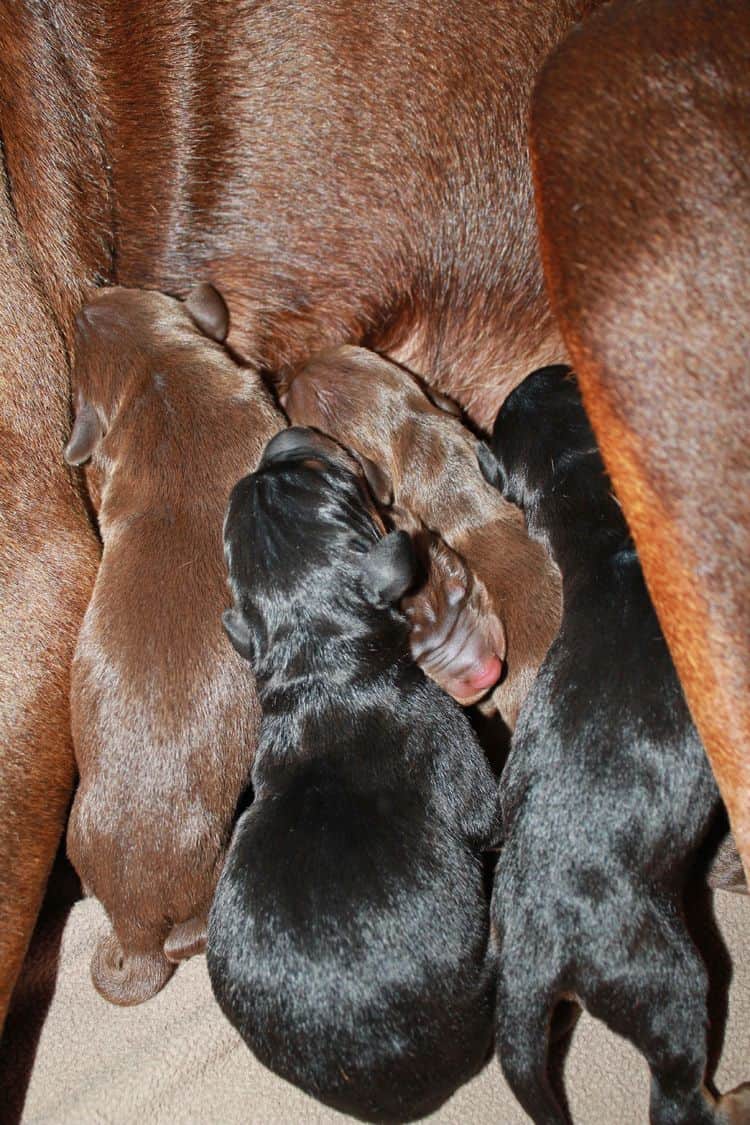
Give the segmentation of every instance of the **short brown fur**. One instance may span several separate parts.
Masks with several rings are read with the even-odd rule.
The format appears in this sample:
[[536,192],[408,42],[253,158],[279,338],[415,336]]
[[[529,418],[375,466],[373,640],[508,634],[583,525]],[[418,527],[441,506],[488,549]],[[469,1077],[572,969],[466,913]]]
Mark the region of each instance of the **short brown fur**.
[[[232,346],[268,368],[293,366],[324,345],[373,341],[458,398],[477,421],[489,424],[506,393],[535,364],[562,356],[562,345],[544,290],[538,253],[525,135],[533,79],[547,52],[597,0],[395,0],[328,4],[299,0],[292,20],[284,0],[239,7],[234,0],[60,0],[53,5],[23,0],[0,8],[0,130],[8,212],[25,242],[22,262],[14,250],[1,256],[7,305],[8,409],[21,408],[3,452],[3,493],[41,513],[38,537],[9,524],[1,562],[7,587],[4,645],[8,700],[25,680],[38,686],[27,702],[22,746],[17,723],[4,741],[3,790],[18,826],[0,835],[0,856],[9,886],[29,877],[29,893],[2,896],[9,922],[2,932],[19,934],[0,992],[12,983],[18,954],[28,939],[72,784],[66,693],[70,650],[89,591],[97,545],[58,456],[67,424],[68,372],[64,348],[72,344],[74,312],[101,281],[186,293],[196,276],[210,277],[227,297],[233,314]],[[62,567],[44,567],[45,610],[17,580],[29,555],[63,542]],[[31,639],[29,620],[48,622],[51,640]],[[19,855],[28,855],[28,874],[21,874]],[[376,31],[363,47],[362,26]]]
[[[396,505],[415,516],[464,560],[502,625],[507,675],[493,692],[493,702],[512,730],[520,707],[559,624],[561,604],[559,574],[541,546],[528,538],[521,514],[483,480],[476,459],[477,441],[456,416],[431,400],[409,374],[374,353],[346,346],[317,356],[293,381],[285,405],[293,422],[317,427],[374,463],[382,473]],[[437,615],[441,615],[440,595],[433,591],[426,594]],[[451,570],[451,564],[443,560],[442,574]],[[451,685],[436,677],[446,689]]]
[[220,613],[228,602],[220,531],[231,486],[257,463],[265,443],[283,424],[256,372],[238,367],[219,344],[202,335],[183,304],[158,293],[114,289],[104,291],[79,315],[73,383],[77,414],[67,456],[78,463],[92,454],[87,472],[104,544],[102,562],[75,652],[71,691],[72,724],[80,779],[68,830],[68,852],[85,886],[104,903],[114,927],[95,952],[91,970],[98,990],[115,1003],[138,1003],[160,989],[178,960],[202,949],[204,924],[239,798],[246,783],[257,736],[259,714],[253,676],[223,636]]
[[60,456],[68,424],[67,361],[61,338],[31,270],[26,245],[16,223],[0,164],[0,442],[0,739],[0,1034],[11,993],[31,935],[66,817],[74,775],[69,714],[69,668],[78,630],[94,578],[98,551],[77,490]]

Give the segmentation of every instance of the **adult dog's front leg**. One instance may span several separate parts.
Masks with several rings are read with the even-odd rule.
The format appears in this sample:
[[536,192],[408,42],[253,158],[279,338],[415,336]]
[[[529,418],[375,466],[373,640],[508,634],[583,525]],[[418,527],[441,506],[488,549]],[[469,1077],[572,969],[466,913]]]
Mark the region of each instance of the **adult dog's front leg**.
[[750,493],[750,325],[746,272],[750,251],[750,137],[746,125],[750,104],[745,51],[750,37],[750,11],[738,0],[725,4],[719,21],[709,0],[689,0],[678,6],[658,0],[648,6],[616,2],[584,21],[547,63],[534,96],[531,133],[543,256],[550,293],[607,466],[635,538],[652,598],[728,811],[746,874],[750,873]]
[[97,544],[77,492],[64,465],[61,453],[69,425],[67,361],[60,340],[31,277],[32,272],[0,179],[0,418],[0,782],[0,1030],[33,927],[63,828],[74,777],[68,706],[69,668],[78,628],[89,596],[97,561]]

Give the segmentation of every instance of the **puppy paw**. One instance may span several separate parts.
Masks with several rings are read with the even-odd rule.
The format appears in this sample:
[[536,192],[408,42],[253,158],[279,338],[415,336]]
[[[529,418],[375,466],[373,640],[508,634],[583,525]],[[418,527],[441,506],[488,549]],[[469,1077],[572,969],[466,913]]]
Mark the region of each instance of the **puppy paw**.
[[164,943],[164,954],[171,963],[178,963],[198,954],[205,952],[207,935],[206,919],[202,918],[194,918],[174,926]]
[[735,1089],[725,1094],[720,1098],[717,1104],[717,1116],[722,1125],[750,1125],[750,1083],[745,1083]]
[[123,1006],[139,1004],[149,999],[161,990],[174,972],[174,966],[161,951],[148,954],[126,954],[114,932],[110,932],[100,939],[92,958],[91,975],[95,989],[109,1002]]

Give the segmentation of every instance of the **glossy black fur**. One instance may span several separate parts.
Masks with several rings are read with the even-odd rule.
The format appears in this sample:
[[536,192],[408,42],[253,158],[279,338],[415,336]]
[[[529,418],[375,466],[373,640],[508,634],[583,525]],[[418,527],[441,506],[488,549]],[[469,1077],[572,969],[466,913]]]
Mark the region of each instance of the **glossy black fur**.
[[271,442],[258,471],[242,480],[232,493],[224,529],[234,607],[224,618],[232,642],[255,666],[263,713],[261,737],[252,775],[255,801],[240,819],[210,915],[208,968],[218,1003],[259,1059],[280,1075],[345,1113],[372,1120],[395,1121],[421,1116],[435,1107],[483,1064],[491,1048],[495,976],[488,950],[489,914],[481,854],[494,838],[495,782],[468,723],[458,707],[409,658],[406,621],[393,605],[412,579],[413,558],[405,532],[381,537],[360,480],[299,438],[312,431],[285,431]]
[[492,908],[500,955],[497,1018],[498,1050],[503,1070],[519,1101],[538,1125],[555,1125],[568,1119],[552,1093],[546,1068],[549,1016],[560,997],[574,995],[593,1014],[636,1045],[651,1065],[651,1120],[660,1125],[715,1121],[714,1112],[702,1093],[706,1059],[706,972],[684,925],[681,900],[685,872],[717,806],[717,792],[644,584],[639,563],[570,373],[559,366],[534,372],[510,395],[496,422],[491,448],[479,455],[484,474],[524,511],[530,533],[545,543],[562,570],[564,599],[562,626],[523,708],[503,776],[500,795],[504,841],[496,871]]

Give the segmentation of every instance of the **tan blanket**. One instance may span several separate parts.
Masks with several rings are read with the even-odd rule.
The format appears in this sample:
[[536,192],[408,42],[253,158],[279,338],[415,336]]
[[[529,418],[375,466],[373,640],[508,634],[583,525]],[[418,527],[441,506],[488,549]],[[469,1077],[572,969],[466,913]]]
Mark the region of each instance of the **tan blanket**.
[[[23,1116],[24,1125],[89,1125],[220,1125],[332,1123],[346,1119],[306,1097],[259,1065],[218,1010],[211,993],[204,958],[197,958],[181,967],[163,992],[148,1003],[134,1009],[116,1009],[97,996],[89,979],[89,957],[104,917],[98,904],[90,900],[77,904],[66,927],[58,985],[40,1043]],[[575,1121],[581,1125],[628,1125],[647,1122],[648,1076],[646,1065],[634,1050],[584,1014],[576,1030],[566,1066],[566,1084]],[[734,963],[729,1016],[717,1085],[724,1090],[750,1078],[750,899],[720,892],[716,897],[716,915]],[[459,1091],[431,1120],[446,1125],[515,1125],[526,1121],[493,1060],[478,1078]]]

